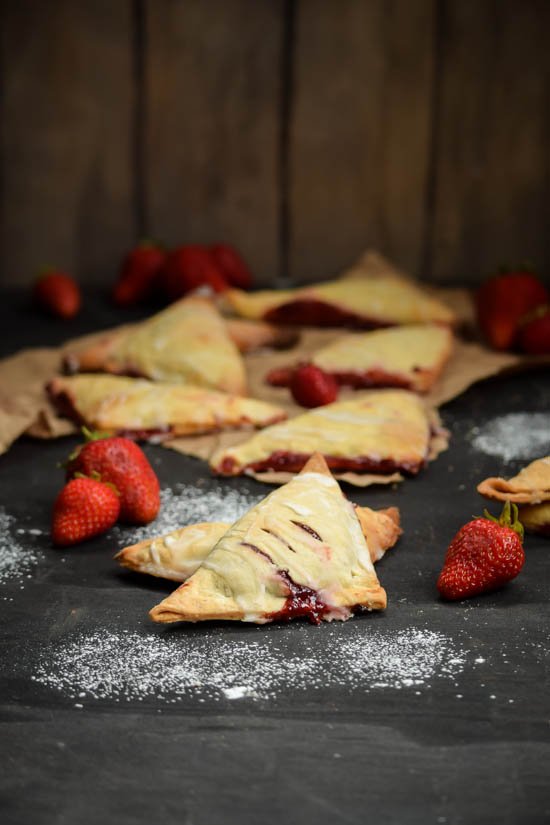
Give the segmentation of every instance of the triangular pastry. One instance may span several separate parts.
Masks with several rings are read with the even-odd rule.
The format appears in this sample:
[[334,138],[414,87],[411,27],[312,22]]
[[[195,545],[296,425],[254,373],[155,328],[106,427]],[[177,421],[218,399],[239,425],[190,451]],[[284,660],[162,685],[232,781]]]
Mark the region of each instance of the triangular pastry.
[[[192,524],[171,532],[166,535],[145,540],[121,550],[115,557],[121,565],[133,571],[180,582],[186,581],[204,561],[219,540],[230,528],[232,524],[215,522]],[[402,532],[399,523],[399,510],[395,507],[377,511],[364,507],[356,506],[356,513],[366,540],[372,562],[377,562],[383,557],[386,551],[394,545]]]
[[156,383],[144,380],[108,375],[80,375],[54,378],[48,386],[49,395],[61,412],[76,421],[106,432],[130,435],[138,438],[160,440],[171,437],[210,433],[228,429],[264,426],[286,418],[285,411],[266,402],[187,385]]
[[80,353],[69,354],[64,361],[70,371],[96,371],[147,378],[152,380],[206,387],[243,395],[246,391],[246,377],[244,363],[236,345],[229,335],[224,321],[217,309],[209,299],[199,296],[190,296],[177,302],[143,322],[122,331],[107,334],[97,343]]
[[268,470],[298,472],[314,452],[321,452],[333,472],[347,472],[383,474],[399,471],[415,475],[426,464],[430,448],[431,428],[427,409],[416,394],[403,390],[380,390],[361,393],[351,400],[336,402],[302,414],[286,422],[269,427],[239,445],[219,450],[210,458],[213,471],[222,475],[238,475],[248,471],[260,473]]
[[508,500],[519,504],[519,518],[526,530],[544,535],[550,535],[550,456],[546,456],[531,463],[516,475],[508,480],[498,477],[487,478],[478,485],[477,489],[480,494],[489,499],[503,501]]
[[356,278],[349,277],[287,290],[266,290],[251,292],[235,289],[226,290],[222,298],[234,313],[246,318],[266,321],[279,324],[363,328],[432,322],[444,324],[454,324],[456,320],[454,313],[440,301],[424,292],[418,285],[396,274],[382,273],[372,277]]
[[386,594],[378,581],[364,536],[353,506],[344,496],[320,455],[314,455],[301,474],[273,492],[235,523],[222,537],[197,571],[173,593],[150,611],[151,618],[159,622],[215,620],[231,620],[261,623],[303,616],[315,621],[349,618],[356,609],[383,609],[386,605]]
[[[339,384],[357,388],[380,387],[398,387],[426,393],[434,384],[452,353],[453,335],[449,327],[432,324],[416,324],[406,326],[345,335],[312,355],[310,362],[335,378]],[[293,369],[274,369],[267,377],[268,383],[281,386],[290,384]]]

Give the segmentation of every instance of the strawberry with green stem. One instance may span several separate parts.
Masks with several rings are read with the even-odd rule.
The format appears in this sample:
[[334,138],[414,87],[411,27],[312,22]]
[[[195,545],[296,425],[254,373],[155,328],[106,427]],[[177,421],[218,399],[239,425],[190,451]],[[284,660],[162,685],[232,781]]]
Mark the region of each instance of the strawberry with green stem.
[[507,500],[499,518],[494,517],[485,510],[484,517],[475,518],[461,528],[450,543],[437,584],[440,595],[447,600],[460,600],[499,588],[517,576],[522,568],[525,560],[523,545],[523,527],[518,518],[518,507]]
[[77,472],[89,477],[95,474],[103,481],[113,484],[120,494],[120,520],[128,523],[139,524],[146,524],[155,519],[160,509],[160,486],[157,477],[144,452],[134,441],[123,437],[110,437],[100,433],[93,433],[83,427],[86,443],[77,448],[71,455],[67,464],[67,478],[74,477]]

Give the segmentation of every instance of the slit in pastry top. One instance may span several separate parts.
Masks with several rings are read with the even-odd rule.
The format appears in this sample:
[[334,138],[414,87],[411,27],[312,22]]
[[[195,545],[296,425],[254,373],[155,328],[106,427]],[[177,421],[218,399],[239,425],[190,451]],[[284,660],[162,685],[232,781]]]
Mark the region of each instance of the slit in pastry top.
[[[163,622],[225,619],[261,623],[304,616],[314,621],[350,618],[355,609],[384,609],[387,597],[377,578],[366,541],[353,506],[344,496],[320,455],[315,455],[300,474],[255,506],[227,531],[191,578],[150,612],[154,620]],[[295,516],[296,504],[303,514],[298,522]]]

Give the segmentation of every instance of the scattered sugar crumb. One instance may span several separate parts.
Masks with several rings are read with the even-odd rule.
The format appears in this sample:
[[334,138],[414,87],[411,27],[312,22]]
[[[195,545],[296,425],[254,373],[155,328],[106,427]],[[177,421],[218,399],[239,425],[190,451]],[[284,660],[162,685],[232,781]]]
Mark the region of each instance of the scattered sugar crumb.
[[253,698],[257,696],[256,692],[250,690],[247,686],[236,686],[234,687],[226,688],[222,688],[222,691],[225,697],[230,700],[236,699],[240,699],[246,697],[251,697]]
[[16,532],[20,535],[25,535],[40,536],[44,534],[43,530],[36,528],[18,528]]
[[332,626],[319,629],[298,628],[298,638],[294,633],[292,651],[285,645],[285,632],[266,635],[258,639],[230,639],[219,631],[213,630],[200,634],[169,636],[152,634],[144,637],[133,631],[117,632],[103,630],[71,636],[44,649],[31,671],[33,680],[73,698],[107,699],[117,701],[141,701],[148,699],[173,703],[183,696],[193,695],[203,699],[274,699],[283,691],[313,691],[335,687],[364,692],[383,689],[429,688],[435,678],[454,679],[464,670],[466,655],[450,637],[431,630],[411,629],[398,632],[374,631],[359,621],[356,626],[344,629]]
[[115,531],[116,536],[126,544],[133,543],[149,538],[153,535],[160,536],[192,523],[214,521],[231,523],[237,520],[265,496],[255,495],[242,490],[231,489],[223,485],[207,489],[192,485],[178,484],[174,490],[168,488],[161,491],[161,506],[159,515],[155,521],[145,526],[130,530],[117,527]]
[[497,457],[506,462],[523,459],[530,460],[546,455],[550,452],[550,414],[521,412],[507,414],[491,419],[482,426],[473,428],[468,435],[473,447],[484,454]]
[[15,519],[0,507],[0,585],[12,580],[19,581],[25,578],[30,578],[30,573],[36,565],[43,557],[42,553],[31,548],[24,547],[16,537],[21,532],[14,527]]

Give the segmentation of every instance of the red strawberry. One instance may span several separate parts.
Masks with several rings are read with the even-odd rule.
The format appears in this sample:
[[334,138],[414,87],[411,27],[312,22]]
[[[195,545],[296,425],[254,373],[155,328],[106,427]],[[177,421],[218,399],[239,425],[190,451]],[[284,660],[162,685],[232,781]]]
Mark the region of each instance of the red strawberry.
[[339,390],[337,382],[331,375],[326,373],[318,367],[312,364],[306,364],[297,368],[293,373],[290,384],[291,393],[295,401],[302,406],[311,408],[329,404],[337,399]]
[[518,339],[519,346],[525,353],[536,355],[550,354],[550,305],[546,304],[541,306],[525,318],[521,324]]
[[485,282],[478,291],[476,299],[478,320],[481,330],[491,346],[499,350],[509,349],[514,344],[518,331],[521,318],[539,305],[548,302],[550,297],[544,285],[534,273],[521,270],[494,276]]
[[442,570],[438,579],[437,588],[444,599],[459,600],[498,588],[517,576],[526,560],[522,544],[523,538],[523,527],[517,518],[518,512],[517,506],[507,501],[499,519],[492,517],[488,512],[484,511],[485,518],[477,518],[469,522],[460,529],[449,545]]
[[215,263],[227,281],[231,286],[243,289],[249,289],[252,285],[252,275],[245,261],[236,249],[229,245],[221,244],[217,244],[211,247],[211,254]]
[[166,253],[157,245],[149,241],[143,241],[127,254],[122,263],[119,275],[119,279],[113,290],[112,295],[114,302],[120,306],[127,306],[138,303],[150,297],[155,287],[155,283],[159,277],[166,259]]
[[87,437],[91,439],[72,455],[67,466],[67,477],[73,477],[77,472],[87,476],[96,475],[103,481],[114,485],[120,495],[120,520],[130,523],[145,524],[155,519],[160,508],[160,492],[158,479],[146,456],[136,443],[124,437],[110,437],[104,438],[90,434],[85,430]]
[[75,280],[67,274],[54,270],[48,270],[35,283],[33,294],[36,301],[51,314],[64,319],[70,319],[77,315],[81,306],[81,295],[79,287]]
[[90,478],[80,477],[71,480],[63,487],[54,504],[52,524],[52,535],[53,543],[58,546],[67,546],[79,543],[107,531],[116,523],[120,509],[119,495],[112,486]]
[[164,269],[164,285],[169,298],[174,301],[189,292],[202,286],[209,286],[216,292],[223,292],[228,285],[219,268],[213,259],[207,247],[195,245],[187,245],[172,251],[168,256]]

